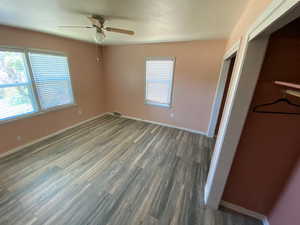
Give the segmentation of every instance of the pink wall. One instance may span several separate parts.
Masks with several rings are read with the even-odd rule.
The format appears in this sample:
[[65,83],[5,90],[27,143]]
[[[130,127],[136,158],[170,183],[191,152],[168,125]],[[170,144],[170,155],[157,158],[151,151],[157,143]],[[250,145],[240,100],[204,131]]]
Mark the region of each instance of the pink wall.
[[[200,41],[169,43],[138,45],[114,46],[104,47],[105,68],[105,90],[107,111],[117,111],[129,116],[160,122],[204,132],[207,132],[211,109],[218,79],[221,60],[224,53],[225,44],[225,40],[215,40],[211,41]],[[176,61],[174,77],[173,102],[172,108],[166,108],[146,105],[144,104],[145,72],[145,56],[172,56],[176,57]],[[174,112],[174,117],[169,116]]]
[[[258,114],[251,111],[255,105],[273,101],[282,97],[281,88],[273,84],[273,80],[280,80],[297,83],[300,83],[299,70],[300,33],[298,29],[300,25],[300,18],[286,27],[275,33],[271,37],[255,92],[233,164],[223,197],[224,200],[231,202],[257,212],[267,215],[271,215],[272,222],[279,217],[286,222],[280,224],[294,224],[289,222],[292,218],[286,217],[289,209],[292,217],[294,211],[300,211],[300,207],[295,205],[293,201],[289,202],[293,193],[295,199],[299,199],[294,187],[299,187],[300,182],[299,177],[299,169],[296,169],[293,176],[290,181],[290,176],[297,163],[300,156],[299,148],[300,144],[299,137],[299,132],[300,116],[265,114]],[[292,112],[296,110],[294,107],[290,108],[284,104],[277,107],[272,107],[267,109],[271,110],[288,111]],[[300,104],[299,98],[290,96],[288,97],[293,103]],[[276,209],[272,210],[277,201]]]
[[298,225],[300,220],[300,206],[299,208],[300,196],[299,192],[300,190],[300,161],[298,158],[298,163],[296,166],[292,175],[289,179],[289,181],[284,190],[281,194],[274,208],[269,215],[269,221],[270,225]]
[[[0,45],[4,45],[43,49],[64,52],[69,56],[70,68],[73,83],[74,93],[78,106],[63,109],[53,112],[47,113],[29,118],[17,120],[0,125],[0,154],[16,147],[27,143],[67,127],[100,114],[104,112],[102,69],[102,65],[96,62],[95,45],[78,41],[30,31],[3,26],[0,26]],[[17,136],[21,136],[21,141],[17,141]],[[81,115],[77,114],[79,110],[83,111]]]

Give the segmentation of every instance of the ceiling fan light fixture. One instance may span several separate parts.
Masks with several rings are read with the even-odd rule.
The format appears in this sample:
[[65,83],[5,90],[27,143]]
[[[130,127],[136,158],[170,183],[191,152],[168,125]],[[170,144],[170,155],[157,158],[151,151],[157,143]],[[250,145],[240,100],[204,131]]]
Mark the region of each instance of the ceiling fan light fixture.
[[105,35],[106,32],[112,32],[120,34],[130,35],[134,35],[136,33],[133,31],[129,30],[120,28],[110,27],[106,27],[104,26],[105,20],[105,18],[99,15],[90,15],[92,16],[88,16],[89,21],[90,19],[91,25],[77,25],[65,26],[61,26],[59,27],[68,28],[78,28],[95,29],[94,42],[95,40],[96,44],[101,44],[103,43],[106,36]]
[[100,44],[104,41],[105,37],[105,36],[103,32],[100,32],[96,31],[95,38],[96,43]]

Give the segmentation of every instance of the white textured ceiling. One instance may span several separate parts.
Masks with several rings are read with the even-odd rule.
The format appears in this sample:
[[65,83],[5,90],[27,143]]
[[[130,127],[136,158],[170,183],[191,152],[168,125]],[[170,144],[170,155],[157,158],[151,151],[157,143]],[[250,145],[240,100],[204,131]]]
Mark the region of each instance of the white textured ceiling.
[[246,5],[249,0],[0,0],[0,24],[2,24],[25,28],[72,38],[87,41],[93,42],[95,33],[93,29],[89,30],[74,28],[70,29],[64,28],[58,28],[59,25],[91,25],[85,15],[96,14],[107,16],[108,20],[105,24],[108,26],[131,29],[137,33],[133,36],[128,36],[120,34],[108,33],[104,43],[105,44],[142,43],[207,39],[220,39],[228,37]]

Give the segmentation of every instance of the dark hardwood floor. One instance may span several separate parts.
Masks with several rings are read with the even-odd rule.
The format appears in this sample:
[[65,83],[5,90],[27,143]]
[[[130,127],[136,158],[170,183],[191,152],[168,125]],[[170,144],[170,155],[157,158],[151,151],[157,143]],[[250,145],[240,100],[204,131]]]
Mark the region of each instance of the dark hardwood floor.
[[5,157],[0,159],[0,225],[9,225],[13,224],[22,225],[58,225],[62,224],[75,225],[91,224],[96,225],[220,225],[257,225],[261,223],[257,220],[224,210],[216,211],[205,208],[203,204],[203,192],[210,159],[211,141],[203,136],[180,130],[122,118],[114,117],[108,115],[87,123]]

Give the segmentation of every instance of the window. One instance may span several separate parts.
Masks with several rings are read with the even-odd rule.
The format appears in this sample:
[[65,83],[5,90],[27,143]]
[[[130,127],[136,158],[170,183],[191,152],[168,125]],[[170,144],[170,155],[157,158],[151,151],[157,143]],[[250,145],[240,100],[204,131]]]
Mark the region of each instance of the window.
[[69,71],[67,57],[58,55],[53,55],[41,53],[30,52],[29,55],[34,81],[36,87],[39,100],[42,109],[45,110],[63,105],[71,104],[74,102],[71,84]]
[[35,112],[37,111],[35,100],[33,96],[32,86],[30,80],[30,78],[26,64],[25,54],[22,52],[4,51],[0,51],[0,120],[13,118],[17,116]]
[[171,106],[172,92],[173,85],[173,81],[174,63],[175,59],[171,57],[159,58],[151,58],[146,59],[146,85],[145,98],[146,104],[169,107]]
[[67,57],[62,55],[44,53],[19,49],[0,49],[0,121],[12,119],[19,116],[23,116],[28,114],[44,112],[55,108],[74,104],[74,100],[73,95],[70,77]]

